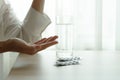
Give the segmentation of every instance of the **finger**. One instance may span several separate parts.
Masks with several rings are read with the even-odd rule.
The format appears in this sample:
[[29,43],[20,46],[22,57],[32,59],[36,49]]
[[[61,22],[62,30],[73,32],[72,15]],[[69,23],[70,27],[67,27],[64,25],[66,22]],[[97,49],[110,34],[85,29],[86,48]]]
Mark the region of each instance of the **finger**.
[[42,50],[54,45],[58,43],[57,41],[53,41],[51,42],[40,45],[40,49],[38,50]]
[[53,36],[53,37],[48,39],[47,42],[53,41],[57,39],[59,37],[57,36]]
[[47,42],[47,39],[48,41],[51,37],[52,38],[52,36],[50,37],[45,39],[45,40],[42,41],[37,44],[39,44]]
[[43,39],[35,43],[35,44],[39,44],[48,42],[53,41],[59,37],[57,36],[53,36],[52,38],[52,36],[48,38],[43,38]]
[[45,43],[46,42],[52,39],[53,37],[51,35],[51,37],[43,39],[42,41],[38,41],[37,44]]
[[34,43],[35,44],[40,44],[38,43],[43,42],[48,38],[44,38]]
[[52,36],[50,37],[45,41],[47,42],[53,38]]

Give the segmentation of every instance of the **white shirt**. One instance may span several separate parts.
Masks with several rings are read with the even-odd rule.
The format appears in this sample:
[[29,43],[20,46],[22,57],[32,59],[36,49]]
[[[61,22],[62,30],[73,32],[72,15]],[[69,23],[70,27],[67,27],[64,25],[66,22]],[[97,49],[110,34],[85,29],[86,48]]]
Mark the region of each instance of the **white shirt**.
[[[35,9],[31,8],[30,9],[25,19],[22,24],[19,21],[15,16],[10,8],[10,6],[3,1],[5,0],[0,0],[0,41],[6,40],[10,38],[16,38],[14,37],[20,38],[24,40],[29,43],[32,43],[40,39],[40,37],[42,33],[45,29],[50,23],[50,20],[48,16],[44,14],[37,12]],[[1,65],[0,66],[0,72],[1,72],[0,76],[0,80],[2,79],[2,80],[8,75],[9,71],[10,70],[12,65],[18,54],[13,54],[14,53],[10,54],[0,54],[0,64],[3,64]],[[11,56],[13,55],[14,57]]]
[[25,19],[22,24],[19,21],[13,13],[9,5],[7,4],[2,0],[1,0],[0,5],[0,41],[10,39],[8,38],[13,38],[18,37],[16,38],[21,38],[26,41],[30,43],[32,43],[38,40],[38,38],[39,40],[42,33],[45,29],[50,23],[51,22],[48,16],[43,13],[41,13],[37,11],[31,7]]

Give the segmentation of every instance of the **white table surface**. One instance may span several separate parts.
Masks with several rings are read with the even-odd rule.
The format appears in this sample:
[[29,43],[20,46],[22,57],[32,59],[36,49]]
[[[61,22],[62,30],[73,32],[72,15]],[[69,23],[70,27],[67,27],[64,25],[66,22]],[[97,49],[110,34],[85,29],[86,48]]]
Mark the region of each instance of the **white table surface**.
[[6,52],[4,53],[0,53],[0,80],[5,80],[11,70],[12,67],[16,61],[17,57],[19,54],[20,53],[12,52]]
[[57,67],[55,66],[56,56],[55,51],[44,51],[40,53],[32,56],[26,55],[20,55],[12,69],[7,79],[8,80],[120,80],[120,52],[104,51],[78,51],[74,52],[74,55],[79,56],[82,58],[79,65],[75,65],[67,66]]

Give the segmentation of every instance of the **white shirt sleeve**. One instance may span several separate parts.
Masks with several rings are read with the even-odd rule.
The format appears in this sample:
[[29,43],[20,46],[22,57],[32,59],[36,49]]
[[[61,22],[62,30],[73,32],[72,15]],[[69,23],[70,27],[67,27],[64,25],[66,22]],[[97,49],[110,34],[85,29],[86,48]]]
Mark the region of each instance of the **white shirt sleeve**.
[[23,24],[20,24],[16,17],[15,16],[11,11],[12,10],[8,9],[5,11],[4,19],[5,33],[5,37],[8,38],[18,37],[21,38],[26,41],[30,43],[32,43],[40,39],[40,37],[42,33],[51,22],[50,19],[46,14],[42,13],[39,12],[32,8],[31,7],[26,17],[23,22]]
[[40,13],[35,10],[36,9],[31,8],[30,9],[26,17],[22,26],[22,33],[23,39],[24,39],[29,42],[33,42],[37,41],[40,37],[42,33],[51,22],[48,16],[45,14]]

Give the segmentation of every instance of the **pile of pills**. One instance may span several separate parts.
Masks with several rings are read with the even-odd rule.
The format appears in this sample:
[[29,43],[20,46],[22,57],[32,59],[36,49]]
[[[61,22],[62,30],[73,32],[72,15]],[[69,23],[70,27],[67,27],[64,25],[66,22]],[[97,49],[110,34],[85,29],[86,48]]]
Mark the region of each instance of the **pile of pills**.
[[80,63],[80,57],[60,57],[62,58],[58,58],[57,62],[56,60],[56,65],[59,66],[63,66],[72,65],[76,65]]

